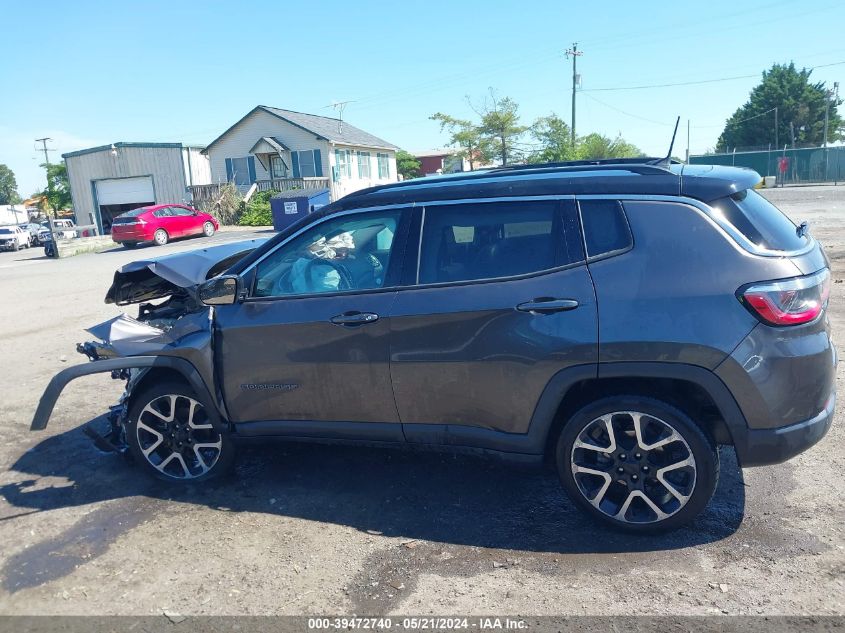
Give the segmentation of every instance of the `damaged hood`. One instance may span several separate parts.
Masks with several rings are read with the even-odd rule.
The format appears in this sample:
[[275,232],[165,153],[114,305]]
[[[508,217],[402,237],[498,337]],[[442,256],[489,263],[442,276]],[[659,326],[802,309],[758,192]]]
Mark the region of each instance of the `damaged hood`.
[[259,238],[142,260],[135,261],[125,265],[115,272],[113,282],[106,295],[105,302],[120,305],[125,305],[167,297],[182,288],[192,294],[196,287],[208,279],[225,271],[235,263],[265,242],[267,238]]

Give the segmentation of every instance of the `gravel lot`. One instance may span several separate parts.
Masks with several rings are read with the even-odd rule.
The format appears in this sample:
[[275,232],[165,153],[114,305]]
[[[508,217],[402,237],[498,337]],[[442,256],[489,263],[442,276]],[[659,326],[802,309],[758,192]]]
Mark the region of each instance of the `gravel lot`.
[[[54,372],[84,359],[73,348],[88,336],[82,330],[120,312],[102,300],[117,265],[152,254],[152,249],[109,252],[54,261],[35,250],[0,254],[0,403],[0,614],[319,614],[323,613],[524,614],[844,614],[845,610],[845,552],[842,473],[845,469],[843,405],[828,436],[812,450],[783,465],[740,471],[730,449],[723,450],[720,488],[708,509],[691,527],[660,537],[630,537],[609,531],[584,518],[563,495],[553,473],[508,466],[471,457],[343,447],[284,445],[243,450],[235,476],[223,483],[178,491],[147,480],[119,456],[99,452],[82,431],[82,425],[103,413],[123,388],[106,376],[92,376],[70,384],[46,432],[30,433],[28,428],[38,397]],[[767,193],[795,219],[810,219],[812,232],[824,242],[835,272],[830,314],[836,333],[845,329],[845,187],[802,187]],[[155,254],[249,236],[252,232],[223,232],[211,239],[180,242],[155,250]],[[845,394],[845,364],[839,363],[838,391]]]

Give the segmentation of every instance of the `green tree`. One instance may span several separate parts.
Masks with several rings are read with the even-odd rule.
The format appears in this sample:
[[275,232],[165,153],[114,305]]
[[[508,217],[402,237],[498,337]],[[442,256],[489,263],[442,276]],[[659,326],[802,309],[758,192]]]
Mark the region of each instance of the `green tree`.
[[443,113],[436,113],[429,118],[440,123],[441,131],[446,130],[450,135],[449,146],[457,149],[455,155],[468,161],[470,170],[474,169],[477,164],[484,164],[490,161],[491,147],[488,139],[482,136],[481,130],[469,120],[459,119]]
[[571,129],[556,113],[537,119],[530,130],[531,136],[540,144],[541,149],[529,158],[529,162],[543,163],[568,161],[576,159],[576,150],[571,141]]
[[[840,139],[843,122],[836,109],[843,102],[831,98],[824,82],[810,83],[811,69],[796,70],[794,63],[787,64],[774,64],[772,68],[763,72],[761,81],[750,93],[749,100],[728,119],[717,143],[716,151],[723,152],[735,147],[764,147],[769,144],[781,146],[792,143],[792,130],[795,135],[795,143],[820,144],[824,141],[824,124],[826,101],[830,106],[828,124],[828,142]],[[777,108],[777,135],[775,131],[775,108]]]
[[47,170],[47,175],[48,187],[40,194],[45,196],[48,204],[55,218],[58,212],[71,207],[72,202],[70,186],[69,184],[66,165],[63,163],[48,163],[40,165]]
[[477,112],[481,118],[479,129],[482,137],[487,139],[491,145],[493,154],[500,160],[503,166],[509,163],[517,162],[523,158],[523,153],[519,148],[519,140],[529,127],[521,125],[518,112],[518,104],[508,97],[499,98],[491,87],[489,96],[481,108]]
[[577,160],[594,160],[614,158],[632,158],[644,156],[642,151],[632,144],[626,141],[620,136],[613,139],[597,133],[592,133],[576,139],[576,147],[575,154]]
[[0,204],[5,205],[21,203],[20,197],[17,191],[17,182],[13,171],[6,164],[0,164]]
[[404,150],[398,150],[396,153],[397,172],[402,175],[405,180],[415,178],[420,176],[420,171],[421,163],[415,156]]

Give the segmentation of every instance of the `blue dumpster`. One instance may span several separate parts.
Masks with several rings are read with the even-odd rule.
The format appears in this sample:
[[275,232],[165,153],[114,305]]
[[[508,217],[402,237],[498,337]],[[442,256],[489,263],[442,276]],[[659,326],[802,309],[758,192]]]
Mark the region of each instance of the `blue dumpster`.
[[305,190],[300,189],[282,192],[271,197],[270,201],[274,230],[280,231],[299,219],[330,203],[330,195],[328,187],[323,189]]

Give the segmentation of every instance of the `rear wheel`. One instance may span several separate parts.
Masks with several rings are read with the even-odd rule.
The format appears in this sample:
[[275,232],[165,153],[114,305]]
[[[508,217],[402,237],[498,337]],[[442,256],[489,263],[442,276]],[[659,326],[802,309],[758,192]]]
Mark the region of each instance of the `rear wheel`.
[[203,225],[203,232],[206,237],[210,237],[214,235],[215,231],[215,228],[212,222],[206,221]]
[[228,434],[222,433],[211,424],[206,407],[188,385],[177,382],[166,382],[155,385],[132,398],[126,430],[126,437],[130,452],[146,472],[159,479],[175,482],[201,481],[222,475],[230,469],[234,459],[234,446]]
[[719,460],[714,442],[684,413],[660,400],[635,396],[620,396],[600,400],[579,410],[561,431],[556,450],[556,463],[560,479],[569,496],[586,512],[618,528],[634,532],[656,532],[679,527],[689,522],[703,510],[712,496],[718,480]]
[[169,240],[169,235],[165,230],[160,228],[161,229],[156,230],[154,234],[154,241],[157,245],[162,246],[167,244]]

